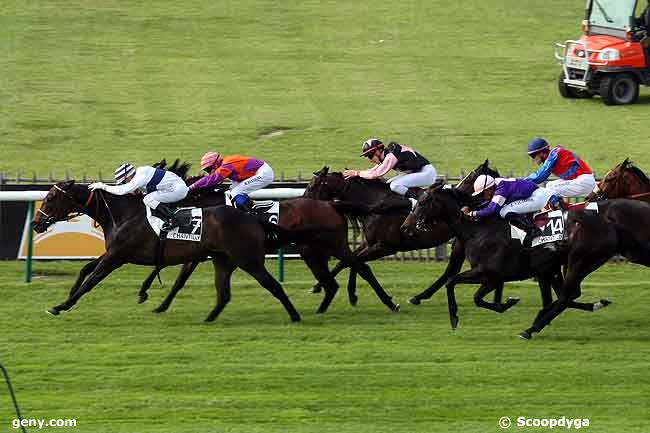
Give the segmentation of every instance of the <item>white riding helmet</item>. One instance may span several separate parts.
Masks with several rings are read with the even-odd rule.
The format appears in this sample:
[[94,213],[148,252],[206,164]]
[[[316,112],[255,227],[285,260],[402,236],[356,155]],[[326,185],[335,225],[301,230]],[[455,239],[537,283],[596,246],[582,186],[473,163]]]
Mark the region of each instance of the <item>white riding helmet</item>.
[[495,180],[492,176],[488,175],[479,175],[474,183],[474,192],[471,196],[476,196],[480,194],[487,189],[488,189],[495,185]]
[[136,169],[132,164],[126,162],[122,164],[115,170],[114,175],[117,185],[123,184],[128,177],[135,173]]

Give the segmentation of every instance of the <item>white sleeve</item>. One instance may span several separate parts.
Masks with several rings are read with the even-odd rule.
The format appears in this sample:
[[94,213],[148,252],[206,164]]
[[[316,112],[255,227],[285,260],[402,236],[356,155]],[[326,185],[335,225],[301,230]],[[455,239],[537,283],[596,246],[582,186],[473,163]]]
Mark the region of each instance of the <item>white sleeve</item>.
[[135,175],[131,181],[125,184],[121,185],[112,185],[106,186],[106,191],[112,194],[117,195],[124,195],[132,192],[146,185],[147,181],[145,171],[138,169]]

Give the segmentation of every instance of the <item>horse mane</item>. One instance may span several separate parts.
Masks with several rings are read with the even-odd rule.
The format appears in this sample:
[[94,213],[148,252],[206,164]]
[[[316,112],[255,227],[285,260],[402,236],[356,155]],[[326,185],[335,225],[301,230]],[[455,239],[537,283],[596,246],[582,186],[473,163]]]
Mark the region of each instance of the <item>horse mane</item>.
[[621,169],[624,171],[630,171],[646,184],[650,184],[650,178],[639,168],[633,164],[634,163],[627,158],[621,165]]
[[191,164],[185,161],[181,162],[181,160],[177,158],[172,164],[173,165],[168,165],[166,159],[163,159],[159,162],[153,164],[152,167],[163,169],[171,172],[179,176],[182,180],[187,180],[187,174],[191,168]]

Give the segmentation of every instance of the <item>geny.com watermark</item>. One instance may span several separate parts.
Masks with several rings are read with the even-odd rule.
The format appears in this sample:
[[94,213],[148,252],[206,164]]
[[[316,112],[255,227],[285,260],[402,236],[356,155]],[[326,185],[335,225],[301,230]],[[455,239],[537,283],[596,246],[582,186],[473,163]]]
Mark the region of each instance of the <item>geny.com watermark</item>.
[[[530,427],[546,427],[550,429],[556,428],[573,429],[579,429],[590,426],[590,419],[570,418],[563,417],[559,418],[529,418],[522,416],[516,418],[514,426],[523,428]],[[499,426],[503,429],[507,429],[514,425],[510,417],[501,417],[498,422]]]
[[13,429],[18,429],[22,427],[34,427],[40,429],[47,427],[76,427],[77,423],[76,419],[51,419],[47,420],[45,419],[12,419],[12,425]]

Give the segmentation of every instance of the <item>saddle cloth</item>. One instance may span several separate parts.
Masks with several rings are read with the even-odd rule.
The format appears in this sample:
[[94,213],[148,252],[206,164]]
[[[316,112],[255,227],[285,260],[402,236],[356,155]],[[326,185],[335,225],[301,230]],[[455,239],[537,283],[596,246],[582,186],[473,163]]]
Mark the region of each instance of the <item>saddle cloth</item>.
[[[198,208],[179,208],[175,214],[176,218],[180,225],[171,230],[167,234],[167,239],[201,242],[202,226],[202,209]],[[159,218],[152,215],[150,207],[147,207],[147,220],[157,236],[160,236],[160,232],[163,225],[164,221]]]
[[[565,227],[568,214],[568,211],[556,210],[555,211],[543,212],[536,214],[533,218],[534,224],[542,230],[542,235],[533,239],[532,243],[532,247],[561,241],[566,239],[567,235]],[[510,225],[512,239],[517,239],[523,243],[526,233],[522,230],[512,225]],[[573,206],[572,209],[583,208],[598,213],[598,207],[597,203],[589,203],[579,206]]]

